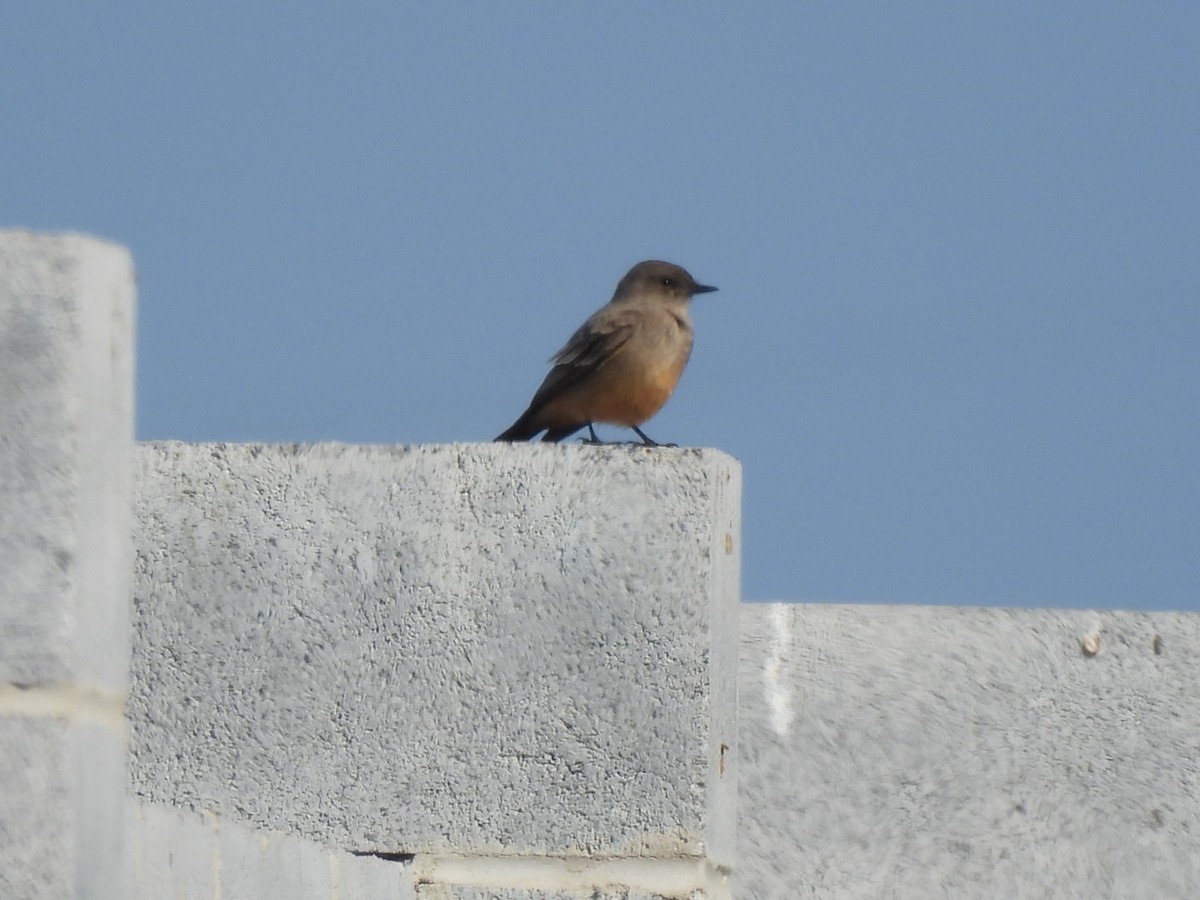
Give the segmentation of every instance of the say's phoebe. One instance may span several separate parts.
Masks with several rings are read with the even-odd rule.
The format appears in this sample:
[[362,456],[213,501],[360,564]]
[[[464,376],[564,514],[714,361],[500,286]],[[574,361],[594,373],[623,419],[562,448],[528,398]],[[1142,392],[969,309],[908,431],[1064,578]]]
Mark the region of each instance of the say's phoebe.
[[610,302],[592,315],[551,360],[554,364],[525,411],[512,426],[497,437],[496,441],[524,441],[545,430],[543,441],[559,441],[587,426],[591,442],[597,442],[593,423],[606,423],[632,428],[646,445],[657,445],[637,427],[659,411],[673,391],[689,359],[693,344],[693,330],[688,307],[693,295],[718,289],[697,283],[683,267],[651,259],[637,264],[621,279]]

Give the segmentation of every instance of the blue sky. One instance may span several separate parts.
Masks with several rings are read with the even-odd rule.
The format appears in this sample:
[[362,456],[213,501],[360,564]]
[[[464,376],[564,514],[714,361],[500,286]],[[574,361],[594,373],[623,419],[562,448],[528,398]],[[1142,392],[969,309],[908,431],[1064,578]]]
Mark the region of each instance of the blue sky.
[[0,224],[86,231],[130,246],[139,268],[138,435],[143,439],[413,443],[490,440],[523,410],[551,355],[638,259],[668,258],[722,290],[695,300],[697,350],[673,400],[644,430],[658,440],[722,448],[744,463],[744,592],[747,599],[1200,609],[1200,6],[1194,3],[649,4],[49,3],[0,8]]

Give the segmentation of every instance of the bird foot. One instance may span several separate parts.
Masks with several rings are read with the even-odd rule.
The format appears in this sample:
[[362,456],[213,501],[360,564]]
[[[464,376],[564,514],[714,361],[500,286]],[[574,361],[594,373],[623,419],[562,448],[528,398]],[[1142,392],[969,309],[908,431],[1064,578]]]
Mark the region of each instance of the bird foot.
[[632,430],[642,439],[642,446],[653,447],[676,447],[679,445],[673,443],[661,444],[648,437],[641,429],[636,426],[631,426]]
[[609,446],[618,444],[621,442],[614,442],[604,441],[598,438],[591,423],[587,425],[589,435],[587,437],[581,438],[581,442],[585,444],[597,446]]

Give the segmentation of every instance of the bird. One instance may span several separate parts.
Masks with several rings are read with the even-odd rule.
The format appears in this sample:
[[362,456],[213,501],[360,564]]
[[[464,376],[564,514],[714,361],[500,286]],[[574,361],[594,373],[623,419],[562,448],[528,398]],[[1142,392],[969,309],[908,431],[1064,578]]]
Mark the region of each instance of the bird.
[[586,320],[550,361],[554,364],[520,417],[494,440],[512,442],[526,441],[544,431],[542,441],[557,442],[586,427],[589,443],[599,443],[593,426],[596,422],[631,428],[646,446],[659,446],[638,427],[656,414],[670,397],[689,359],[693,345],[693,329],[688,307],[694,295],[716,291],[716,287],[700,284],[683,267],[660,260],[645,260],[634,265],[618,284],[611,300]]

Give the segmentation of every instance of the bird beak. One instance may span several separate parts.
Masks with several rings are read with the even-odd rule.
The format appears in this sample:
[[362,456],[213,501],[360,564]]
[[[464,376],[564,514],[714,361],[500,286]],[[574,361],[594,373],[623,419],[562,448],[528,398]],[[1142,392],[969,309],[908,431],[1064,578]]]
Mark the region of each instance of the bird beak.
[[718,291],[718,287],[699,284],[696,284],[693,289],[692,294],[698,294]]

